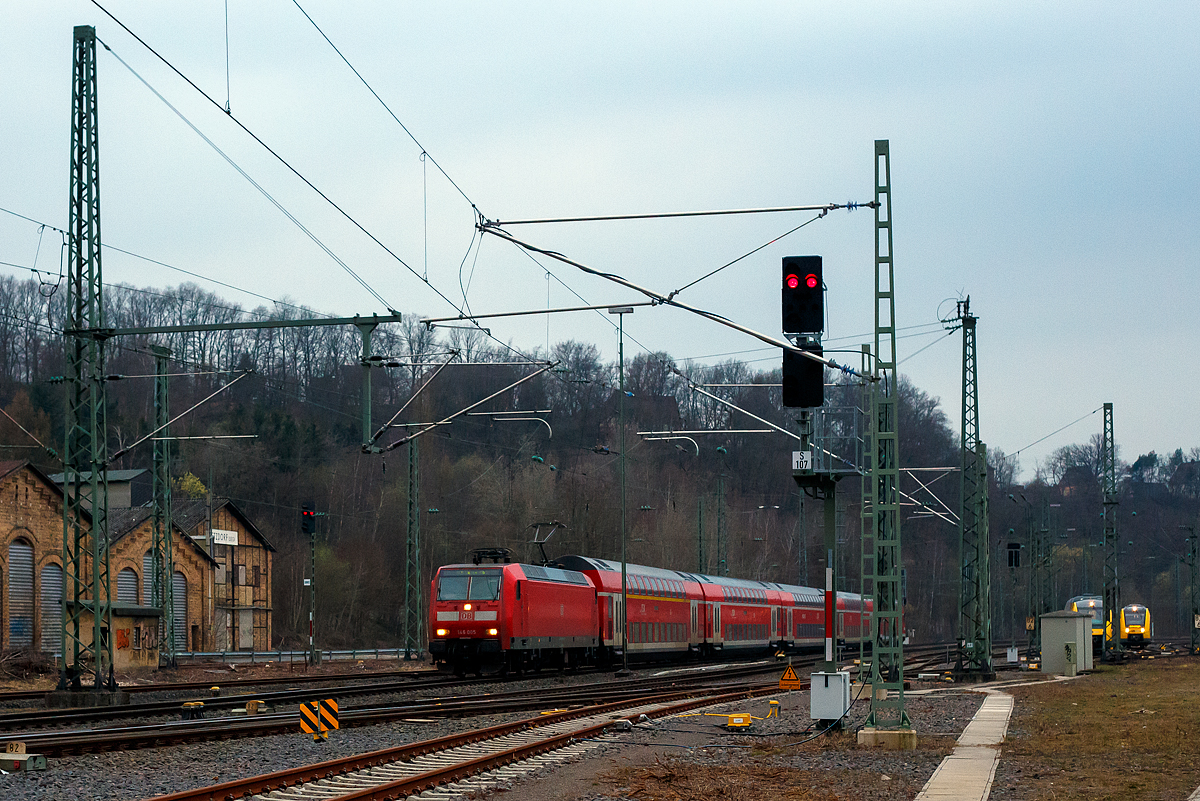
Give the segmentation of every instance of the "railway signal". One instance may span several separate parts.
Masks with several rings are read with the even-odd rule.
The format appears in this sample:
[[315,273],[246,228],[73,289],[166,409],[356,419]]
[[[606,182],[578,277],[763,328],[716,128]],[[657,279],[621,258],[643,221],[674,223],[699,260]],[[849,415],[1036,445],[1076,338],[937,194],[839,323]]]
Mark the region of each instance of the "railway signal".
[[[787,407],[821,407],[824,403],[824,364],[793,351],[783,350],[782,388],[782,406]],[[814,343],[801,344],[802,349],[820,356],[824,354],[820,344]]]
[[302,506],[302,512],[301,529],[303,534],[314,534],[316,529],[315,520],[315,512],[313,508],[313,504],[305,502]]
[[791,334],[814,334],[823,331],[824,324],[822,256],[793,256],[782,258],[782,331]]

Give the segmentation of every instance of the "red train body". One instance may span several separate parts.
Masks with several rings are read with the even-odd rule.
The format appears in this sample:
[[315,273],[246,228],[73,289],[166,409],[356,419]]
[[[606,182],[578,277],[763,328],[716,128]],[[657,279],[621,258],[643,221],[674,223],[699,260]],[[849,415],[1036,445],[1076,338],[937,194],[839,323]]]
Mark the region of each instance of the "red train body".
[[[519,564],[442,566],[433,580],[430,598],[430,652],[437,666],[460,673],[613,663],[626,648],[632,661],[725,653],[770,653],[777,649],[817,649],[824,644],[826,609],[822,589],[713,576],[627,564],[628,633],[622,631],[620,562],[569,555],[556,561],[560,568]],[[871,601],[849,593],[838,593],[835,638],[847,644],[870,638]]]

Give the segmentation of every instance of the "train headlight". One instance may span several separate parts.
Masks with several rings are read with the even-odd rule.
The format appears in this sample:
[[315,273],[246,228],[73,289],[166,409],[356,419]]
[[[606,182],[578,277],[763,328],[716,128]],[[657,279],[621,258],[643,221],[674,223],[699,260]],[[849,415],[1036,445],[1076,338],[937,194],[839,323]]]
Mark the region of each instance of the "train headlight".
[[462,606],[464,611],[469,611],[472,609],[472,605],[470,603],[466,603]]
[[449,630],[442,628],[436,629],[436,636],[443,637],[447,636]]
[[494,628],[489,628],[487,632],[489,636],[497,636],[498,634],[498,629]]

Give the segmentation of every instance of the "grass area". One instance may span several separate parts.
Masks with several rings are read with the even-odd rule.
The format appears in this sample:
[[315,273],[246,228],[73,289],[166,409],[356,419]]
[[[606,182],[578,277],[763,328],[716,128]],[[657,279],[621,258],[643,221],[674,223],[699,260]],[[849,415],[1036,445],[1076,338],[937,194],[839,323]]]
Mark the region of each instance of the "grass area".
[[1012,688],[1017,702],[991,796],[992,801],[1027,799],[1122,799],[1185,799],[1200,783],[1200,660],[1193,658],[1140,660],[1124,666],[1101,666],[1096,673],[1072,681]]

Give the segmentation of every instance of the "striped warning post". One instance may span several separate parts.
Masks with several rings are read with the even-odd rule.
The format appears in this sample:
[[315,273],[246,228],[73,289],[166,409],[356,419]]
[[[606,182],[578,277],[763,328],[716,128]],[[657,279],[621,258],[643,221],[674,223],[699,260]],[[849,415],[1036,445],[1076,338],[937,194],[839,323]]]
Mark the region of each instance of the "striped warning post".
[[305,702],[300,705],[300,727],[303,732],[312,734],[315,741],[327,739],[328,732],[339,728],[339,709],[336,699],[324,699],[317,701]]

